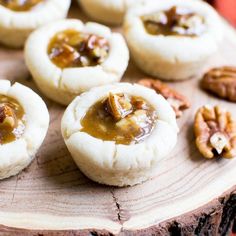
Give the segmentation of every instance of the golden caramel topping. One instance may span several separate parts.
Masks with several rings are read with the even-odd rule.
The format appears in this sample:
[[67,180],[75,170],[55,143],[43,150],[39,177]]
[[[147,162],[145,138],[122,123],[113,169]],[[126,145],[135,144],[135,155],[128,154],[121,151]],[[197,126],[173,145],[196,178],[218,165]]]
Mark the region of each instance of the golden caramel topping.
[[114,141],[118,144],[122,144],[127,145],[134,143],[139,143],[143,141],[152,131],[154,127],[157,117],[156,113],[153,107],[146,101],[142,97],[129,96],[126,94],[114,94],[110,93],[109,96],[93,105],[89,110],[81,122],[82,128],[81,132],[85,132],[94,137],[107,141]]
[[44,0],[0,0],[0,5],[1,5],[11,10],[16,11],[28,11],[30,10],[37,5],[43,1]]
[[170,9],[166,11],[162,11],[142,16],[141,18],[144,24],[146,30],[149,34],[156,35],[160,35],[171,36],[175,35],[184,36],[192,36],[190,37],[198,36],[205,32],[206,28],[205,21],[203,17],[187,9],[174,6]]
[[14,99],[4,95],[0,95],[0,144],[5,144],[14,141],[22,136],[23,133],[25,128],[24,121],[24,111],[22,106]]
[[104,38],[96,35],[90,34],[81,33],[77,31],[73,30],[65,30],[65,31],[57,33],[52,39],[49,45],[48,50],[48,54],[52,62],[56,65],[61,68],[76,67],[95,66],[104,62],[108,55],[109,51],[109,46],[108,41]]

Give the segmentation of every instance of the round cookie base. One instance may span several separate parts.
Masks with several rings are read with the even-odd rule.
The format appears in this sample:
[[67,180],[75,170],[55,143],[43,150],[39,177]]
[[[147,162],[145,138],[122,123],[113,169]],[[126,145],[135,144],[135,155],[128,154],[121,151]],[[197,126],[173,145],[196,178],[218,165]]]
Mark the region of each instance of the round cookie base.
[[155,77],[155,78],[170,81],[179,81],[188,80],[198,76],[199,74],[205,66],[208,61],[209,61],[211,57],[209,56],[206,57],[200,61],[192,62],[193,61],[189,62],[183,63],[185,62],[176,61],[172,63],[165,61],[161,61],[161,59],[156,59],[151,61],[146,58],[145,59],[145,55],[140,55],[140,54],[139,50],[133,50],[131,46],[130,47],[131,52],[132,56],[132,59],[139,68],[141,70],[148,75]]
[[[68,107],[65,112],[61,122],[61,129],[63,138],[70,153],[75,162],[82,172],[91,179],[95,181],[103,184],[122,187],[125,186],[132,186],[143,182],[157,175],[156,169],[159,165],[159,162],[167,156],[173,149],[177,142],[178,127],[177,126],[175,113],[167,101],[162,96],[157,94],[152,90],[136,84],[122,83],[117,84],[101,86],[93,89],[77,97],[73,101]],[[136,144],[132,143],[127,145],[122,144],[118,144],[113,140],[104,140],[98,137],[94,137],[82,130],[82,126],[81,121],[86,114],[89,108],[98,101],[105,98],[110,93],[122,93],[137,97],[141,97],[151,105],[155,112],[157,119],[153,125],[152,130],[145,138],[142,142]]]
[[[0,179],[4,179],[17,174],[22,170],[28,166],[35,156],[38,150],[41,146],[46,136],[48,130],[49,122],[49,114],[46,105],[42,99],[32,90],[25,86],[18,83],[11,85],[10,81],[4,80],[0,80],[0,94],[14,99],[21,105],[24,112],[22,120],[23,124],[22,132],[17,129],[21,124],[17,124],[18,118],[15,113],[17,108],[14,109],[10,115],[12,117],[16,116],[16,121],[12,127],[12,131],[6,131],[9,132],[14,132],[14,140],[10,140],[9,142],[2,142],[0,146]],[[3,118],[7,117],[4,113],[2,116]],[[3,108],[5,103],[3,100],[2,104]],[[0,135],[4,134],[4,128]]]
[[35,157],[36,156],[32,156],[29,158],[24,158],[24,161],[21,160],[20,162],[16,163],[11,163],[11,165],[6,168],[2,169],[0,169],[0,180],[6,179],[16,175],[20,173],[22,171],[27,167],[28,167]]
[[95,1],[81,0],[77,0],[86,14],[96,21],[106,24],[111,25],[118,25],[122,24],[125,13],[125,10],[123,5],[122,8],[115,8],[115,6],[111,7],[110,5],[112,4],[102,4],[102,1]]
[[66,106],[77,96],[76,92],[75,94],[65,90],[59,89],[58,88],[54,86],[50,86],[49,84],[41,83],[41,80],[36,77],[38,75],[34,75],[32,76],[37,79],[34,79],[34,80],[40,90],[45,96],[53,101],[54,101],[62,105]]
[[13,28],[13,29],[2,27],[0,27],[0,44],[5,45],[5,46],[18,49],[23,47],[25,42],[27,38],[33,30],[31,29],[19,29]]
[[[198,75],[209,59],[214,57],[219,49],[219,46],[223,38],[223,26],[217,13],[208,5],[200,1],[188,0],[190,1],[173,0],[169,2],[159,0],[155,1],[148,1],[142,6],[130,8],[125,17],[123,28],[133,59],[141,70],[152,76],[161,78],[167,80],[185,80]],[[173,6],[179,6],[188,8],[200,15],[204,15],[205,19],[206,31],[193,37],[182,35],[163,35],[161,34],[153,35],[147,32],[140,16],[164,9],[172,7]]]
[[103,171],[102,173],[104,174],[100,175],[99,176],[99,172],[95,177],[94,172],[92,176],[90,173],[91,170],[86,168],[86,169],[82,167],[81,170],[86,176],[95,182],[106,185],[110,186],[121,187],[125,187],[134,186],[142,183],[155,177],[155,173],[157,173],[155,168],[152,169],[142,170],[137,174],[137,172],[131,172],[119,173],[118,177],[117,174],[113,172],[107,172]]

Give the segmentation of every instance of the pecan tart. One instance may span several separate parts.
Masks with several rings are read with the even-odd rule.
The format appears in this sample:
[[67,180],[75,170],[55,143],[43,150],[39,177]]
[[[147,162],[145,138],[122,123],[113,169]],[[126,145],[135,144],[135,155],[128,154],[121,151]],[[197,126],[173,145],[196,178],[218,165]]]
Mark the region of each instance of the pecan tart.
[[118,33],[112,33],[108,27],[95,23],[91,23],[84,24],[78,20],[63,20],[48,25],[37,30],[31,35],[27,41],[25,48],[25,57],[26,63],[30,71],[40,90],[48,97],[53,100],[65,105],[69,104],[77,95],[93,87],[116,82],[120,80],[127,67],[129,58],[129,53],[124,38]]
[[191,78],[197,75],[208,59],[217,52],[219,44],[222,40],[223,36],[221,19],[212,7],[202,1],[188,0],[189,1],[177,0],[169,0],[165,1],[159,0],[148,1],[144,4],[139,6],[130,8],[126,15],[124,25],[124,30],[131,53],[137,65],[146,73],[159,78],[171,80],[181,80]]
[[12,47],[22,47],[30,33],[37,28],[43,25],[56,20],[62,19],[66,17],[70,6],[71,0],[19,0],[0,0],[0,43]]
[[49,114],[46,105],[38,95],[30,89],[17,83],[11,86],[10,81],[1,80],[0,83],[0,180],[17,174],[31,162],[42,143],[48,130],[49,120]]
[[168,103],[162,96],[157,94],[152,90],[143,86],[126,83],[110,85],[97,87],[78,97],[70,104],[65,113],[62,120],[62,134],[66,144],[73,158],[80,169],[86,176],[97,182],[109,185],[118,186],[128,186],[137,184],[155,176],[159,161],[170,153],[176,144],[178,129],[174,111]]

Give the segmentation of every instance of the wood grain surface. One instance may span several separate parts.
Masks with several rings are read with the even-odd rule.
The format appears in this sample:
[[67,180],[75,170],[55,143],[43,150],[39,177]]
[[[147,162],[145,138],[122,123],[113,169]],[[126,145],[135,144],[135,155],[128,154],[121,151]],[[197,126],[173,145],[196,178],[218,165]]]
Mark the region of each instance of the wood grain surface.
[[[175,149],[169,156],[160,162],[156,177],[140,185],[128,188],[112,188],[96,184],[87,179],[78,169],[74,163],[63,141],[60,131],[60,120],[65,108],[43,97],[50,111],[51,119],[49,131],[45,141],[31,165],[17,176],[8,179],[0,182],[0,235],[75,235],[79,234],[88,235],[125,234],[129,235],[133,233],[143,235],[152,233],[158,235],[202,235],[209,230],[207,224],[216,235],[223,235],[232,227],[232,223],[236,216],[236,159],[228,160],[223,159],[205,160],[199,153],[194,145],[193,124],[194,114],[199,107],[206,104],[219,104],[227,108],[236,116],[236,105],[219,99],[206,93],[199,88],[200,72],[198,78],[188,81],[170,84],[190,99],[192,106],[178,122],[180,129],[179,139]],[[37,89],[24,63],[22,51],[0,47],[0,78],[22,83],[32,88],[41,95]],[[225,26],[225,40],[220,47],[218,55],[204,69],[217,65],[236,65],[236,34],[230,27]],[[133,82],[145,76],[131,62],[123,80]],[[81,14],[79,9],[74,4],[71,16],[87,20]]]

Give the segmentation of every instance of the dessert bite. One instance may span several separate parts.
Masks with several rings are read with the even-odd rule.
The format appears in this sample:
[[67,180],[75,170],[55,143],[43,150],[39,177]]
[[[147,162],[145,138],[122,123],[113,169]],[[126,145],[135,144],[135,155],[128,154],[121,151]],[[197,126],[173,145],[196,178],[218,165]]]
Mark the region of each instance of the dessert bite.
[[131,186],[142,182],[156,175],[156,169],[161,159],[167,156],[172,150],[176,144],[178,129],[175,114],[173,110],[166,100],[160,95],[156,94],[155,91],[136,84],[120,83],[121,84],[108,85],[95,88],[74,99],[65,112],[61,123],[63,137],[68,148],[73,158],[80,169],[86,176],[97,182],[109,185],[120,186]]
[[30,33],[39,27],[53,21],[65,18],[67,15],[71,2],[71,0],[59,0],[61,1],[53,0],[25,0],[21,1],[17,0],[0,0],[0,43],[10,47],[23,47],[26,40]]
[[129,53],[124,39],[119,33],[112,33],[108,27],[95,23],[88,23],[84,24],[78,20],[64,20],[50,24],[35,31],[29,38],[25,47],[25,57],[26,63],[32,75],[40,90],[48,97],[53,100],[62,104],[67,105],[78,95],[83,92],[88,90],[93,87],[116,82],[120,80],[128,65],[129,57]]
[[218,49],[219,45],[223,38],[222,22],[215,10],[209,5],[202,1],[188,0],[190,1],[178,0],[168,0],[166,1],[159,0],[155,1],[147,1],[141,6],[133,7],[129,9],[125,17],[124,28],[125,35],[134,60],[139,67],[146,73],[159,78],[170,80],[182,80],[191,78],[199,74],[208,59],[214,56]]
[[0,82],[0,158],[0,180],[17,174],[30,164],[42,143],[47,133],[49,122],[49,114],[46,105],[40,97],[30,89],[17,83],[11,86],[10,82],[2,80]]

